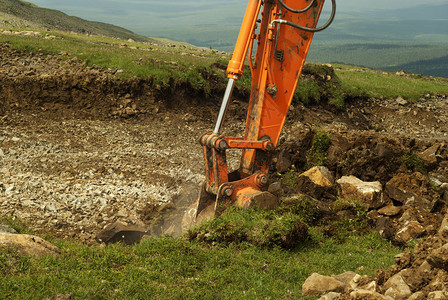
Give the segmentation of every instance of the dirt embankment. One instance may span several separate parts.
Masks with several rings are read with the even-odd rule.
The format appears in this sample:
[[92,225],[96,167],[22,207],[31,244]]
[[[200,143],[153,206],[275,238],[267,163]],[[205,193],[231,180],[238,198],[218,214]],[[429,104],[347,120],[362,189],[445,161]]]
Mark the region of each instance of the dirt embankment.
[[16,51],[5,45],[0,46],[0,214],[9,217],[19,217],[38,233],[51,233],[64,238],[74,238],[84,241],[93,241],[96,233],[107,225],[117,220],[143,226],[148,222],[147,204],[160,205],[171,201],[179,195],[189,195],[204,179],[201,169],[201,152],[196,138],[212,124],[212,111],[206,106],[186,106],[190,98],[181,90],[177,93],[167,90],[151,89],[151,82],[140,80],[124,80],[115,77],[116,71],[91,68],[75,60],[63,60],[66,54],[55,55],[35,54]]

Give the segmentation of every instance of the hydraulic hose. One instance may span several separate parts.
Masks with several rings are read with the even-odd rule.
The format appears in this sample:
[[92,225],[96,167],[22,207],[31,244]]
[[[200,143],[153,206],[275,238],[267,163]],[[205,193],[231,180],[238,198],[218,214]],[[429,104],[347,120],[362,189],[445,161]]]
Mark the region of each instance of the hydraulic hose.
[[278,0],[281,5],[286,9],[291,12],[296,13],[303,13],[307,11],[315,4],[316,0],[312,0],[312,2],[305,8],[300,10],[296,10],[289,7],[285,4],[283,0]]
[[[329,19],[323,26],[316,28],[311,28],[299,25],[292,22],[281,19],[279,19],[273,20],[271,24],[276,23],[288,25],[305,31],[312,32],[318,32],[324,30],[329,27],[334,20],[336,12],[336,0],[332,0],[332,9],[331,14]],[[283,0],[279,0],[281,4],[282,1]],[[285,8],[289,10],[286,6]]]

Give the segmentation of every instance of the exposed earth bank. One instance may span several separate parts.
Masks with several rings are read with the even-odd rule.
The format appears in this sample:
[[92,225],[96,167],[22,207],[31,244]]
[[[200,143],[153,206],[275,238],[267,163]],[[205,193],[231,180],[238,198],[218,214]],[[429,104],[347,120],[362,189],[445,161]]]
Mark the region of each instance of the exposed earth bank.
[[[179,232],[179,225],[174,221],[194,199],[201,183],[204,179],[202,153],[197,141],[199,136],[212,128],[221,97],[222,87],[217,88],[216,94],[208,98],[191,92],[185,85],[163,90],[154,88],[149,81],[117,78],[117,70],[105,70],[89,67],[75,59],[61,60],[66,54],[52,55],[20,52],[0,44],[0,215],[19,218],[39,234],[49,233],[62,238],[70,238],[89,243],[94,242],[98,232],[117,221],[145,229],[151,234]],[[387,190],[383,204],[371,207],[368,216],[373,224],[384,236],[397,243],[402,242],[396,233],[409,221],[421,230],[411,238],[432,236],[437,232],[447,208],[448,158],[448,100],[446,95],[422,95],[422,99],[412,103],[403,99],[354,99],[339,110],[327,105],[311,106],[293,103],[273,165],[273,182],[281,174],[304,171],[307,165],[306,157],[316,131],[324,131],[331,139],[326,165],[336,180],[351,175],[368,182],[378,181]],[[246,101],[237,94],[228,113],[225,134],[240,136],[244,127]],[[297,193],[284,184],[276,191],[281,194]],[[230,156],[230,165],[237,167],[238,152]],[[384,207],[397,208],[392,212],[379,212]],[[408,203],[409,196],[417,200]]]

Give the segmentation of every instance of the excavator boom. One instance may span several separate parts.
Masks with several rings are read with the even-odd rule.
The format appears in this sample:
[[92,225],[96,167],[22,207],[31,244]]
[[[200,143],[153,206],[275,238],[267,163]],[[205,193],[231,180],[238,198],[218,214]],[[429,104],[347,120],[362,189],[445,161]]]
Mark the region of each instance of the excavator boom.
[[[276,197],[267,192],[268,174],[272,153],[276,146],[288,112],[314,33],[329,26],[335,15],[335,0],[332,0],[332,9],[330,20],[320,28],[316,28],[325,0],[249,0],[246,12],[232,58],[229,63],[227,70],[229,80],[216,123],[214,131],[203,135],[200,140],[204,153],[206,174],[206,178],[197,200],[187,212],[183,221],[183,227],[187,228],[221,214],[229,204],[244,207],[256,206],[265,207],[276,205]],[[252,77],[251,93],[248,108],[245,131],[243,137],[227,137],[220,134],[235,82],[242,76],[247,53]],[[227,168],[226,153],[227,149],[242,149],[240,168],[229,173]],[[256,45],[255,59],[252,61],[252,52]]]

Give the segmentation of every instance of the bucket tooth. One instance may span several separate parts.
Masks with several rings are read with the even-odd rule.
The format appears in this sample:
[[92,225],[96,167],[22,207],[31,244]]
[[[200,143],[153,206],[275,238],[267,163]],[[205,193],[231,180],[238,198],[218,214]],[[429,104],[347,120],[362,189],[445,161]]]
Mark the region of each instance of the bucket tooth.
[[215,208],[216,204],[216,195],[211,194],[207,192],[204,183],[198,197],[198,200],[192,205],[188,208],[182,220],[182,230],[183,232],[187,231],[191,228],[204,222],[210,220],[214,218],[216,214]]

